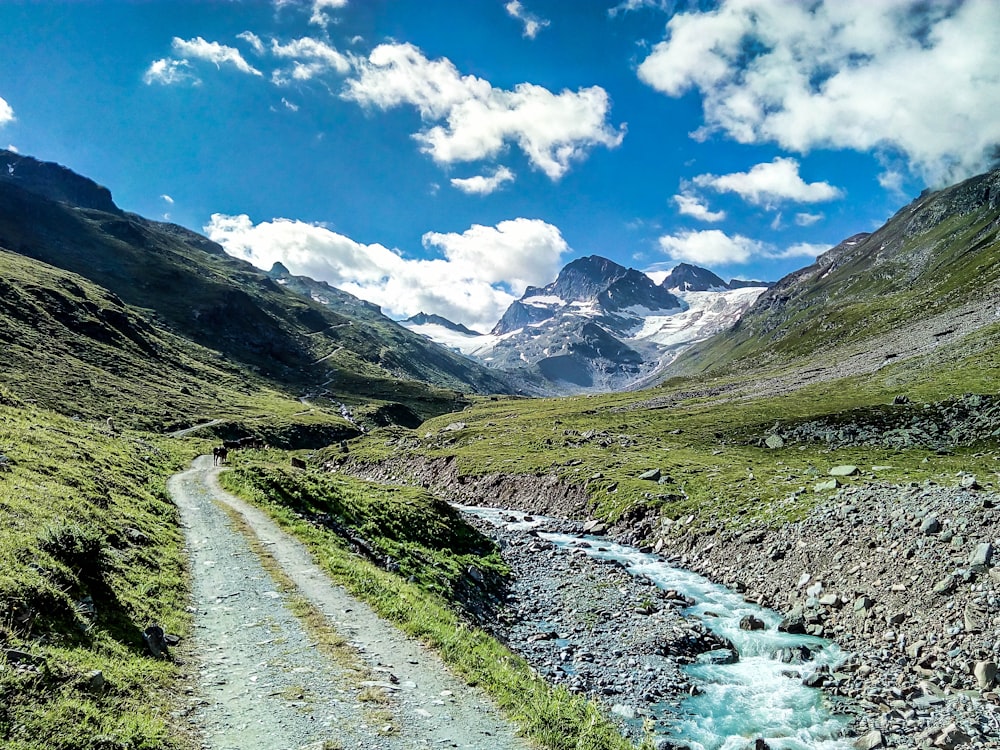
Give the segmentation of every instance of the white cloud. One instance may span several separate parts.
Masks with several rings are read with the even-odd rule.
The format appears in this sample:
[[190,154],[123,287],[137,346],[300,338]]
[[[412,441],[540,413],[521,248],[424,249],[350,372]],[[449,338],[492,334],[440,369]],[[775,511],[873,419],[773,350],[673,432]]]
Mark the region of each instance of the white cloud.
[[878,174],[878,183],[885,189],[892,192],[902,192],[902,187],[904,179],[904,175],[897,170],[890,169]]
[[148,85],[155,83],[170,85],[189,82],[193,85],[199,85],[201,81],[194,72],[187,60],[176,60],[169,58],[163,58],[153,62],[143,76],[143,81]]
[[441,164],[493,158],[511,142],[516,143],[534,165],[555,181],[569,169],[571,162],[584,158],[588,149],[600,145],[613,148],[620,144],[625,134],[624,128],[616,130],[605,122],[610,106],[608,94],[598,86],[555,94],[543,87],[527,83],[518,84],[513,90],[496,89],[486,80],[470,75],[462,76],[449,59],[428,60],[417,47],[409,44],[383,44],[374,49],[368,59],[356,59],[357,75],[348,80],[342,98],[384,110],[404,104],[416,107],[425,123],[435,123],[414,136],[424,151]]
[[20,152],[18,148],[14,145],[13,144],[9,144],[6,146],[6,150],[16,154]]
[[299,105],[294,104],[286,98],[282,96],[281,100],[282,104],[288,109],[293,112],[298,112],[300,108]]
[[237,38],[242,39],[249,43],[254,52],[258,55],[263,55],[266,51],[264,43],[258,35],[250,31],[245,31],[237,35]]
[[309,22],[326,28],[332,19],[326,11],[334,9],[339,9],[347,6],[349,0],[313,0],[312,4],[311,15]]
[[10,122],[14,121],[15,117],[13,108],[9,104],[3,97],[0,97],[0,127]]
[[777,259],[804,258],[814,259],[831,248],[830,244],[807,243],[802,242],[792,245],[782,250],[772,250],[767,253],[765,257]]
[[813,213],[801,212],[795,215],[795,224],[802,227],[810,226],[820,221],[826,217],[823,213]]
[[671,0],[624,0],[617,5],[608,10],[608,15],[613,18],[621,12],[629,12],[649,8],[665,11],[670,10],[674,4]]
[[527,11],[519,0],[511,0],[504,5],[507,13],[513,18],[521,22],[524,28],[523,32],[523,36],[530,39],[534,39],[540,30],[550,25],[550,21],[541,18]]
[[785,248],[778,248],[773,245],[740,235],[730,236],[719,229],[695,231],[685,231],[675,234],[662,235],[659,239],[660,248],[673,260],[687,262],[707,267],[747,263],[756,258],[781,259],[804,257],[814,258],[832,246],[823,244],[797,243]]
[[400,252],[379,244],[365,245],[321,226],[287,219],[276,219],[254,225],[249,216],[214,214],[203,230],[230,253],[266,270],[280,260],[294,274],[302,274],[320,280],[382,306],[393,317],[407,317],[421,311],[437,313],[461,323],[482,329],[492,327],[512,301],[521,295],[528,284],[541,285],[553,280],[563,256],[569,249],[557,228],[540,220],[518,219],[501,222],[495,227],[474,226],[462,234],[427,233],[422,240],[427,248],[441,248],[445,257],[416,260],[403,258]]
[[689,262],[703,266],[747,263],[754,255],[760,254],[763,249],[762,243],[740,235],[730,236],[720,230],[685,231],[678,234],[661,236],[659,240],[660,248],[674,260]]
[[160,197],[163,201],[172,206],[175,202],[171,196],[167,194],[161,194]]
[[806,183],[799,174],[799,162],[793,158],[777,157],[772,162],[757,164],[748,171],[721,175],[704,174],[695,177],[692,182],[701,187],[708,187],[720,192],[733,192],[748,202],[758,205],[772,206],[781,201],[808,203],[828,201],[840,197],[843,192],[826,182]]
[[678,212],[683,215],[687,215],[704,222],[715,222],[723,220],[726,215],[725,211],[712,212],[701,198],[689,192],[685,191],[672,197],[678,208]]
[[466,193],[484,195],[491,194],[500,188],[505,183],[514,181],[515,177],[514,173],[506,167],[500,165],[491,176],[482,175],[466,178],[451,178],[452,186]]
[[449,262],[462,269],[465,274],[479,278],[493,284],[503,284],[519,297],[528,286],[547,283],[555,277],[560,267],[560,259],[569,249],[558,228],[541,220],[519,218],[500,222],[495,228],[476,224],[461,234],[428,232],[423,237],[423,246],[442,248]]
[[677,13],[669,20],[666,39],[657,44],[638,69],[640,79],[671,97],[696,89],[702,97],[705,125],[700,135],[719,131],[742,143],[773,142],[799,153],[818,147],[899,152],[909,160],[910,168],[931,179],[956,179],[986,168],[992,147],[1000,141],[1000,70],[994,63],[996,39],[1000,38],[1000,3],[990,0],[959,2],[828,0],[801,3],[766,0],[722,0],[714,10]]
[[178,37],[173,37],[172,46],[175,53],[185,58],[201,59],[213,63],[220,68],[225,64],[233,67],[241,72],[258,76],[263,74],[247,62],[236,48],[220,44],[216,42],[209,42],[200,36],[190,40],[184,40]]
[[294,60],[292,68],[288,70],[276,70],[271,79],[280,85],[287,82],[290,78],[296,80],[308,80],[316,76],[331,71],[345,75],[350,69],[350,62],[343,54],[324,42],[308,37],[303,37],[283,45],[273,39],[271,50],[276,57]]

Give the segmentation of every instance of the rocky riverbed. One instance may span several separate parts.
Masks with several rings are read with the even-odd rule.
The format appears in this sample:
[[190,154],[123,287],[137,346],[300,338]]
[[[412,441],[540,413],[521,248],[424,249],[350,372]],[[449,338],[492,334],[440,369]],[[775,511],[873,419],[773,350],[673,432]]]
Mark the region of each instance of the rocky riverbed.
[[1000,497],[975,490],[975,481],[965,481],[966,487],[868,485],[843,488],[801,522],[774,528],[750,528],[737,533],[721,531],[690,536],[681,531],[664,533],[662,549],[676,555],[677,563],[737,589],[766,606],[788,613],[784,626],[832,638],[854,655],[846,663],[823,679],[823,687],[833,694],[851,697],[862,710],[854,725],[861,748],[995,748],[1000,746],[1000,695],[997,691],[997,664],[1000,659],[1000,569],[994,567],[994,550],[1000,541]]

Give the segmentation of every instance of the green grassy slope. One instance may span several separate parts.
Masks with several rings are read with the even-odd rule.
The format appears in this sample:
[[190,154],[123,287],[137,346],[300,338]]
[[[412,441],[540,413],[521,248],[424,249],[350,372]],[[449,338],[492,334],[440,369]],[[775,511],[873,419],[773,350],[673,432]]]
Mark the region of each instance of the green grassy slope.
[[169,689],[178,677],[176,665],[147,656],[140,632],[154,622],[174,634],[187,635],[190,621],[186,611],[187,574],[175,509],[165,495],[165,477],[185,459],[172,446],[152,442],[134,433],[112,437],[100,423],[73,420],[22,404],[0,388],[0,620],[0,746],[14,750],[98,747],[120,750],[150,750],[185,746],[167,724]]
[[763,367],[788,365],[846,345],[879,341],[896,328],[965,306],[984,308],[993,303],[1000,280],[1000,169],[936,192],[927,192],[904,208],[873,234],[853,237],[820,257],[815,264],[790,275],[764,294],[733,329],[692,348],[669,371],[680,374],[721,370],[749,372]]

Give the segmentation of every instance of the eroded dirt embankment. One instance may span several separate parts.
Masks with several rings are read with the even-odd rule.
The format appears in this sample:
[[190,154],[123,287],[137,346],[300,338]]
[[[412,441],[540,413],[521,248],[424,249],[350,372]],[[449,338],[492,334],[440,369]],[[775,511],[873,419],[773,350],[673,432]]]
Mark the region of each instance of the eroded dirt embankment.
[[454,503],[501,508],[510,508],[559,518],[574,519],[587,518],[591,507],[585,488],[565,481],[554,475],[534,475],[493,473],[476,476],[461,475],[456,462],[451,457],[431,458],[408,457],[375,464],[345,463],[340,469],[359,477],[379,482],[407,484],[422,486]]
[[[853,729],[870,740],[870,747],[993,747],[1000,732],[1000,703],[996,673],[1000,655],[1000,568],[994,567],[994,548],[1000,547],[1000,496],[980,490],[969,480],[966,487],[875,485],[844,487],[798,523],[696,533],[679,524],[623,523],[609,531],[618,542],[652,544],[671,561],[745,593],[746,598],[787,614],[787,627],[834,639],[853,655],[841,668],[816,680],[828,693],[856,700],[862,711]],[[373,467],[345,466],[346,470],[374,480],[420,484],[450,500],[464,504],[507,508],[564,518],[585,519],[591,506],[584,489],[553,477],[503,476],[462,477],[451,460],[410,458]]]

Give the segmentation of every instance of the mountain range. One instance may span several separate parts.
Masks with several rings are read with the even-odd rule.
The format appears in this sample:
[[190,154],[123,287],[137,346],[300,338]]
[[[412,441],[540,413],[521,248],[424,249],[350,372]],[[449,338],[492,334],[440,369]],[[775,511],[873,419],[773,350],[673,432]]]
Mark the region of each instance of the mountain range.
[[[11,383],[19,371],[35,369],[51,374],[34,395],[39,404],[55,408],[72,407],[84,414],[94,384],[108,383],[111,394],[134,390],[154,363],[166,399],[129,399],[127,410],[140,420],[170,412],[211,402],[222,370],[245,389],[271,388],[291,394],[324,395],[334,387],[340,400],[360,404],[401,403],[422,418],[461,405],[463,392],[504,393],[513,390],[503,375],[426,340],[382,315],[377,307],[318,281],[294,276],[278,266],[269,274],[227,254],[215,242],[177,225],[154,221],[121,210],[104,187],[65,168],[0,149],[0,245],[5,293],[0,309],[0,339],[6,344],[5,363],[0,379]],[[90,361],[85,377],[54,353],[85,349]],[[106,360],[81,344],[81,338],[121,346],[108,348]],[[38,346],[39,322],[49,320],[48,346]],[[114,397],[103,408],[116,412]]]
[[478,334],[440,317],[421,314],[402,322],[406,327],[504,372],[531,375],[536,386],[548,394],[631,389],[655,381],[661,371],[690,345],[732,325],[769,285],[765,282],[724,281],[709,270],[680,263],[657,284],[649,275],[595,255],[577,259],[565,266],[554,281],[544,287],[528,287],[522,297],[511,304],[489,335]]

